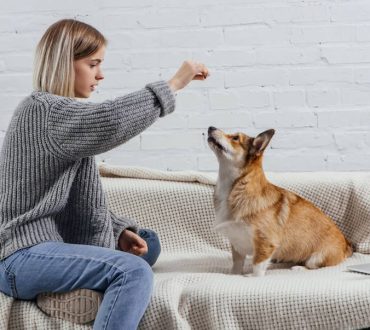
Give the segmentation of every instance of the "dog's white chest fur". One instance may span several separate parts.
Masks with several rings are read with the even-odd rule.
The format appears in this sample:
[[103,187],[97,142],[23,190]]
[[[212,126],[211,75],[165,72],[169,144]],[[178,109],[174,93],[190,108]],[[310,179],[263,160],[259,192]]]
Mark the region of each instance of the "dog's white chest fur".
[[253,246],[252,242],[253,232],[251,226],[247,224],[243,221],[238,219],[234,219],[230,213],[227,201],[231,188],[232,183],[227,180],[223,180],[219,178],[215,190],[215,198],[218,200],[218,204],[215,210],[216,214],[216,219],[214,229],[221,234],[226,237],[237,252],[242,255],[253,255]]

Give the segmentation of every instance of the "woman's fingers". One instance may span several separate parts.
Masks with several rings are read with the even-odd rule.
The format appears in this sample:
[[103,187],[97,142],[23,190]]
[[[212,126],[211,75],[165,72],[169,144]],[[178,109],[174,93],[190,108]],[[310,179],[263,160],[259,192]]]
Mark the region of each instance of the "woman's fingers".
[[194,63],[196,67],[196,73],[194,77],[194,79],[196,79],[203,80],[207,78],[208,74],[208,70],[204,64],[203,63],[195,62]]
[[184,88],[190,81],[195,80],[203,80],[207,78],[209,74],[208,70],[204,64],[194,61],[187,60],[183,62],[183,63],[172,79],[169,82],[170,87],[175,91]]
[[204,80],[208,77],[206,75],[200,73],[196,74],[193,78],[193,80]]
[[139,256],[142,255],[146,254],[148,252],[148,248],[146,242],[145,245],[139,245],[141,246],[135,245],[134,244],[131,248],[131,253],[132,253]]
[[137,255],[142,255],[147,253],[148,251],[148,249],[147,244],[145,240],[138,236],[136,240],[133,244],[131,249],[134,254]]

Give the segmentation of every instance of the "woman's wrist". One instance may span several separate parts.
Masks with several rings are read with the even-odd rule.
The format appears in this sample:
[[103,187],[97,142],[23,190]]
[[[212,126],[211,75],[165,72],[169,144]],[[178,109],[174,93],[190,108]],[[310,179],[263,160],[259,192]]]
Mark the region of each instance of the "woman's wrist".
[[168,82],[168,84],[170,88],[174,93],[178,91],[180,89],[179,86],[178,82],[174,79],[170,79]]

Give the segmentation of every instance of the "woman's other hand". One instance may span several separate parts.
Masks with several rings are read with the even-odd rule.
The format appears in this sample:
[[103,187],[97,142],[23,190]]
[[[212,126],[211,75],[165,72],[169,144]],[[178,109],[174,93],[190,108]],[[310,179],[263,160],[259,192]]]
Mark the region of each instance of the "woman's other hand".
[[175,92],[183,88],[187,85],[193,80],[205,80],[209,74],[209,72],[205,65],[201,63],[189,60],[183,62],[181,66],[174,76],[168,81],[170,88]]
[[147,242],[143,239],[137,234],[132,231],[128,230],[124,230],[121,234],[119,238],[118,246],[122,251],[126,252],[139,256],[146,254],[148,251]]

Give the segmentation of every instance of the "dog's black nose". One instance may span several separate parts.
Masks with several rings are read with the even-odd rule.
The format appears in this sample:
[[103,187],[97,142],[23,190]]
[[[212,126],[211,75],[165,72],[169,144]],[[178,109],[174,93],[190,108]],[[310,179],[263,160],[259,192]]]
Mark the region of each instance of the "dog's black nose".
[[217,130],[215,127],[211,126],[208,128],[208,133],[210,133],[215,130]]

